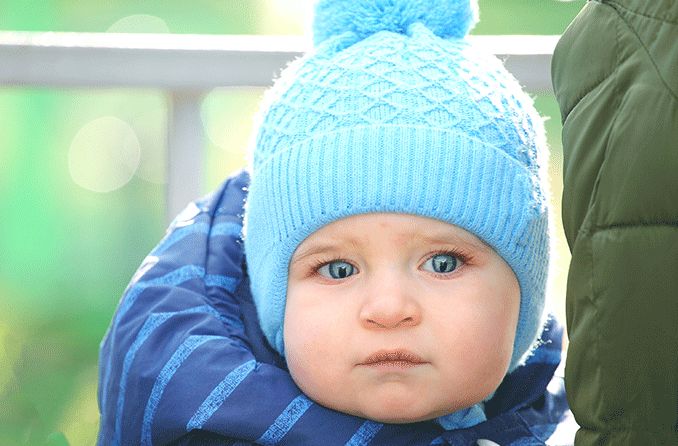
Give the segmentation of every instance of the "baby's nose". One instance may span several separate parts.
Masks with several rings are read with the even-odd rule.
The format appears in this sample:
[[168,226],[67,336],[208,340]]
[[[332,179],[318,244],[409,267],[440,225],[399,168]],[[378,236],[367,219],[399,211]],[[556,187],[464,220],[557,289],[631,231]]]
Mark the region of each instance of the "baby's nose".
[[360,314],[361,323],[364,327],[372,329],[390,329],[417,326],[421,321],[421,310],[420,305],[413,293],[402,280],[380,283],[370,289],[363,303]]

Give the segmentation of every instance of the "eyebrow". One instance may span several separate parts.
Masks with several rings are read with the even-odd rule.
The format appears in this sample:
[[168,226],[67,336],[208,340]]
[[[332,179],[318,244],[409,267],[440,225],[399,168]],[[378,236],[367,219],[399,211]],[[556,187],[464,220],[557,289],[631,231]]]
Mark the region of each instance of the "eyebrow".
[[304,249],[296,251],[291,258],[290,263],[294,263],[302,260],[308,257],[322,253],[331,252],[335,253],[345,250],[344,246],[349,245],[352,249],[357,249],[360,245],[357,239],[350,238],[333,241],[334,242],[317,243],[313,243],[308,247]]
[[493,249],[482,240],[477,238],[473,239],[444,232],[440,232],[432,235],[427,235],[420,233],[414,234],[413,239],[427,243],[434,244],[457,244],[468,245],[482,252],[487,252]]
[[[474,240],[467,238],[444,232],[435,233],[432,235],[428,235],[418,232],[412,236],[411,240],[436,245],[468,245],[477,250],[486,253],[492,250],[490,246],[480,239]],[[356,250],[360,245],[360,240],[355,238],[349,238],[328,242],[321,242],[313,243],[308,247],[299,251],[294,253],[289,263],[296,263],[308,257],[322,253],[335,253],[345,251],[347,245]]]

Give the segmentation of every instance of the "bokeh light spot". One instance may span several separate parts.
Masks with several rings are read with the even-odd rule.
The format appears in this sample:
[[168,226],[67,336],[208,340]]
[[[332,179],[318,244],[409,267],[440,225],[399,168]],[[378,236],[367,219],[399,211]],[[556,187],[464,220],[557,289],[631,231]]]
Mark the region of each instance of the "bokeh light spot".
[[114,191],[128,183],[138,168],[140,159],[140,145],[138,137],[130,125],[117,117],[105,116],[91,121],[82,127],[75,136],[70,147],[68,157],[70,175],[74,182],[85,189],[101,193]]
[[142,147],[139,166],[136,172],[137,177],[154,184],[165,184],[167,168],[166,148],[167,128],[167,105],[165,95],[161,94],[148,94],[141,98],[137,98],[135,102],[138,112],[130,116],[130,120],[133,124]]
[[262,4],[262,8],[259,12],[258,21],[258,28],[262,34],[303,34],[309,31],[311,21],[314,2],[310,2],[306,0],[265,0]]
[[242,89],[238,90],[224,89],[213,89],[203,100],[201,108],[201,116],[207,136],[213,144],[228,152],[242,151],[252,135],[253,120],[263,92],[256,89]]
[[169,33],[170,31],[166,22],[161,18],[153,15],[141,14],[137,14],[124,17],[116,21],[107,30],[107,32],[116,33]]

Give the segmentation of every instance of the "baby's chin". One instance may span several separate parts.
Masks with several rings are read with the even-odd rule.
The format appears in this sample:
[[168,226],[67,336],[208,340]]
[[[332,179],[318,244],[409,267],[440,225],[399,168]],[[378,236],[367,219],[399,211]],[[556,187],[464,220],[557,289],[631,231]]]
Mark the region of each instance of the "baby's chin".
[[432,420],[447,414],[447,412],[441,412],[438,414],[429,413],[423,416],[414,415],[406,413],[391,413],[387,414],[381,413],[373,413],[370,412],[366,413],[358,413],[352,414],[363,418],[387,424],[404,424],[420,422]]
[[383,423],[392,424],[404,424],[432,420],[442,416],[446,415],[469,406],[465,405],[452,404],[443,408],[437,408],[428,406],[417,402],[387,401],[373,401],[366,403],[364,402],[360,405],[350,405],[332,404],[332,402],[321,402],[322,405],[338,411],[359,417]]

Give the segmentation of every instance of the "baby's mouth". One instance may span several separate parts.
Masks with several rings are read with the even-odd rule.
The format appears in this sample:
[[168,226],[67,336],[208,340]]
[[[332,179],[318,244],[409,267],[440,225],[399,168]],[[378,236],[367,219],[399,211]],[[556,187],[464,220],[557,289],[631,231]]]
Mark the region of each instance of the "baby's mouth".
[[414,367],[428,363],[423,358],[409,351],[402,349],[395,350],[380,350],[371,354],[361,362],[358,365],[380,368],[407,368]]

